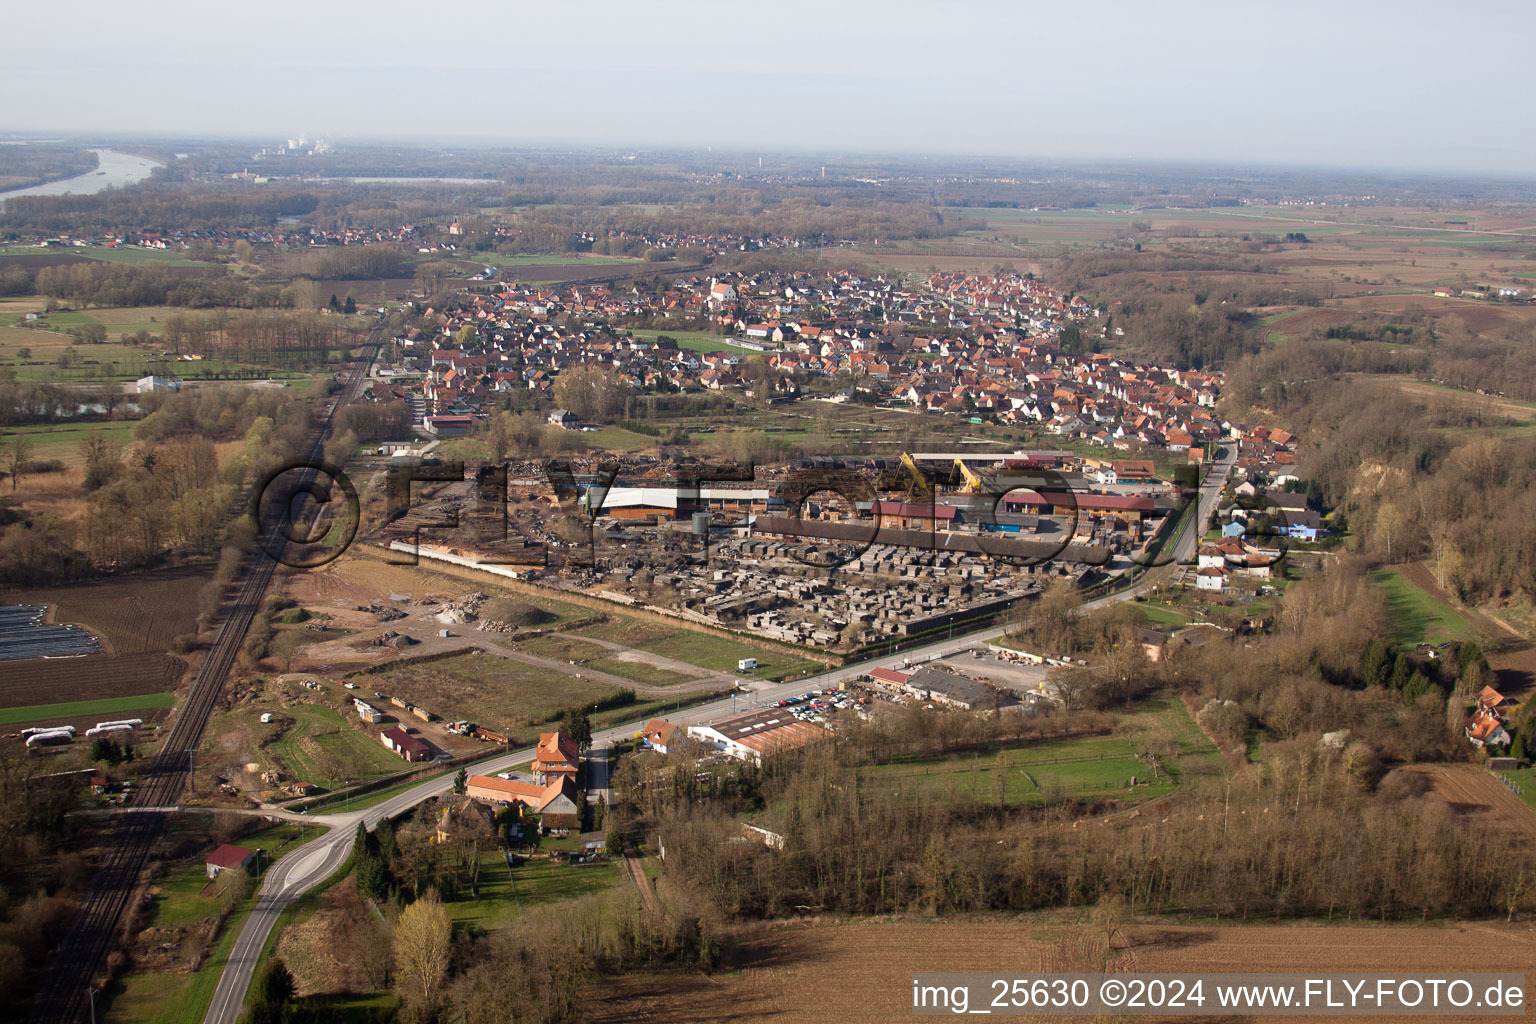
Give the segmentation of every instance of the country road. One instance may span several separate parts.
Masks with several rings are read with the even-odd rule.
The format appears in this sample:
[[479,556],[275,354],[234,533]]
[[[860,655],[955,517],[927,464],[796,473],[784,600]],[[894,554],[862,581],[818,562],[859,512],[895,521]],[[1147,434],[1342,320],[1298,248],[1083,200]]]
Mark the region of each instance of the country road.
[[[348,859],[358,820],[365,821],[370,829],[386,818],[396,817],[422,802],[449,793],[454,783],[450,773],[415,786],[363,811],[312,816],[308,819],[331,830],[322,838],[274,861],[258,890],[258,904],[243,924],[204,1020],[204,1024],[236,1024],[263,947],[283,910],[296,898],[328,877]],[[829,670],[817,676],[756,688],[750,693],[702,704],[670,716],[669,720],[686,725],[708,722],[727,714],[862,677],[875,667],[946,656],[998,638],[1006,629],[994,625],[975,632],[909,650],[893,656]],[[1148,571],[1137,585],[1084,604],[1085,610],[1127,600],[1149,588],[1169,582],[1184,563],[1192,562],[1197,545],[1235,459],[1235,448],[1228,446],[1200,486],[1195,520],[1187,524],[1173,548],[1173,565]],[[532,747],[494,757],[474,766],[477,774],[488,774],[507,770],[534,757]],[[594,732],[592,744],[595,750],[633,737],[641,722],[637,721]]]

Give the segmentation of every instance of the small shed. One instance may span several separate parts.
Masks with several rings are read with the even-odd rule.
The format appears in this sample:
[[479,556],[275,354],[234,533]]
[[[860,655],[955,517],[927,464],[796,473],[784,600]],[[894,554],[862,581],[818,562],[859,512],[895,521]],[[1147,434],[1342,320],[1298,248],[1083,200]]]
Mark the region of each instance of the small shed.
[[228,870],[245,870],[253,857],[252,851],[229,844],[222,844],[204,859],[208,878],[215,878],[222,872]]

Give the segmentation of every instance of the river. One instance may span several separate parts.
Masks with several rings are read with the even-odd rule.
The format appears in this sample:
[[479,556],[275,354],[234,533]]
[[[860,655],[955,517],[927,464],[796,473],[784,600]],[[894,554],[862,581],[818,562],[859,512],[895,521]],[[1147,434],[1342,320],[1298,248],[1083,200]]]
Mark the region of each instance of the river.
[[160,163],[141,156],[121,153],[108,149],[94,149],[99,161],[97,169],[78,176],[18,190],[0,193],[0,202],[19,196],[50,196],[95,194],[107,188],[132,184],[147,178]]

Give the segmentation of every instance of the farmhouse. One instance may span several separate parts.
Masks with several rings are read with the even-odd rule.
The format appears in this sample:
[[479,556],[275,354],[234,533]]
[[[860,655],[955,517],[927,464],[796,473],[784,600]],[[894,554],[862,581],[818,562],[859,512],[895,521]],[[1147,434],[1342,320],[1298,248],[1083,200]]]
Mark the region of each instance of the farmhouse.
[[423,741],[407,733],[401,728],[397,727],[380,733],[380,740],[383,745],[408,762],[418,762],[428,760],[431,756],[431,747]]
[[575,740],[558,732],[540,734],[533,763],[533,772],[545,784],[567,778],[574,782],[579,770],[579,750]]
[[1502,721],[1496,713],[1480,707],[1471,717],[1465,729],[1465,736],[1474,747],[1481,748],[1487,746],[1506,746],[1511,742],[1511,738]]
[[680,741],[679,726],[661,719],[650,719],[637,735],[647,747],[662,754],[666,754]]
[[541,827],[548,832],[563,832],[580,827],[579,794],[573,780],[569,778],[557,779],[543,785],[493,776],[474,775],[467,778],[466,794],[474,799],[509,805],[520,805],[541,816]]
[[830,737],[831,733],[818,725],[799,721],[786,710],[777,707],[762,709],[723,719],[708,724],[688,727],[687,735],[703,742],[720,751],[744,761],[760,762],[763,754],[794,749]]
[[205,858],[205,865],[208,879],[214,878],[226,870],[244,871],[254,855],[252,851],[229,844],[222,844]]
[[471,838],[481,836],[494,836],[496,832],[495,812],[483,803],[468,797],[451,799],[445,805],[436,827],[434,838],[435,843],[449,843],[461,838]]

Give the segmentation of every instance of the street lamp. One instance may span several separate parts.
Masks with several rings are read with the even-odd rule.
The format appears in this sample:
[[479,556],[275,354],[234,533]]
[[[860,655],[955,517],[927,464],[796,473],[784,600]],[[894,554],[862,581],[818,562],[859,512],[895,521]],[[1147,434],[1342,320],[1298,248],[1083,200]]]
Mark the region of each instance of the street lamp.
[[90,1010],[91,1024],[95,1024],[94,997],[97,991],[94,987],[87,986],[87,991],[90,1003]]

